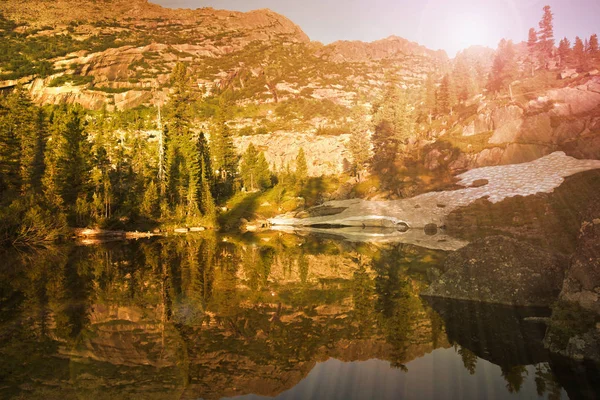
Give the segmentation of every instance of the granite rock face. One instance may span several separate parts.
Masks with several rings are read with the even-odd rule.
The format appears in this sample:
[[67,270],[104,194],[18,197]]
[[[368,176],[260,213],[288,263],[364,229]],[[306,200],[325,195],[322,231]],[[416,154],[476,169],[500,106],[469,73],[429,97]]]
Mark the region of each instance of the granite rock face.
[[568,263],[564,257],[508,237],[492,236],[474,242],[448,256],[443,267],[443,274],[423,293],[428,296],[526,306],[546,306],[554,301],[559,295],[564,277],[564,273]]

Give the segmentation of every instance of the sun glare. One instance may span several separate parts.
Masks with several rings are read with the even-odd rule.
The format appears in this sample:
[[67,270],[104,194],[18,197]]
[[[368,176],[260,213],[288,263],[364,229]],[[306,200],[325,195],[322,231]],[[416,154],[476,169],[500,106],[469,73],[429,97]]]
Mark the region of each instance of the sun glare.
[[489,33],[489,21],[485,21],[485,19],[478,15],[467,13],[462,14],[456,14],[449,17],[449,24],[452,28],[449,31],[448,39],[451,43],[451,47],[458,49],[464,49],[473,45],[483,45],[487,44]]

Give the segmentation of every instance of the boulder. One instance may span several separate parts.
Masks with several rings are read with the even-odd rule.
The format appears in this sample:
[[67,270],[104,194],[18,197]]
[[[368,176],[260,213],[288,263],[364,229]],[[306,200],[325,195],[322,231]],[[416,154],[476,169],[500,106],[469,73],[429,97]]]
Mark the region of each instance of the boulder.
[[499,165],[501,163],[504,151],[504,149],[499,147],[495,147],[490,149],[485,149],[483,150],[475,156],[474,167],[479,167]]
[[514,143],[506,146],[502,154],[500,164],[504,165],[522,163],[532,161],[542,157],[551,153],[552,149],[548,146],[535,144],[524,144]]
[[547,306],[554,302],[560,293],[567,261],[563,256],[508,237],[500,236],[493,236],[478,240],[448,256],[443,266],[443,273],[423,294],[428,296],[526,306]]
[[560,78],[563,79],[567,79],[572,77],[575,75],[577,75],[577,71],[574,69],[567,69],[560,73]]
[[546,113],[542,113],[530,116],[525,119],[519,131],[515,134],[513,142],[536,143],[548,143],[552,142],[552,129],[550,116]]
[[510,106],[499,108],[493,111],[492,116],[493,125],[494,129],[494,133],[488,143],[500,144],[501,143],[514,142],[523,123],[523,110],[519,107],[511,104]]
[[553,133],[552,142],[558,144],[572,140],[577,139],[580,134],[584,131],[586,125],[586,121],[583,119],[576,119],[572,120],[568,120],[561,123],[555,128]]
[[426,155],[424,161],[425,167],[429,170],[434,170],[440,167],[440,159],[442,155],[441,151],[437,149],[433,149]]
[[589,112],[593,110],[600,105],[600,93],[597,93],[589,89],[589,85],[595,83],[591,81],[588,85],[588,90],[580,90],[582,89],[568,87],[559,89],[554,89],[547,92],[547,95],[551,100],[568,104],[570,108],[571,114],[576,115]]

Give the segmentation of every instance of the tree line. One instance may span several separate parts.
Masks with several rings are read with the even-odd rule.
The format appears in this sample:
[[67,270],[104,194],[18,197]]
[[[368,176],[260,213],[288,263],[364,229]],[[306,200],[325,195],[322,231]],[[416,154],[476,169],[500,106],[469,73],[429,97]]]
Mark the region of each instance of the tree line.
[[35,106],[22,86],[0,97],[0,243],[47,243],[68,235],[68,227],[99,227],[113,229],[149,229],[161,225],[166,226],[179,224],[216,227],[217,204],[223,204],[234,194],[242,190],[252,191],[270,188],[280,180],[295,183],[302,182],[307,176],[306,158],[301,148],[293,173],[288,165],[275,174],[263,154],[250,145],[241,157],[234,148],[233,133],[226,123],[231,117],[231,103],[226,92],[220,96],[209,133],[198,130],[198,116],[194,106],[198,100],[190,84],[192,77],[185,64],[177,63],[171,75],[172,92],[156,123],[149,123],[150,114],[142,110],[139,115],[120,115],[126,113],[90,112],[77,105]]

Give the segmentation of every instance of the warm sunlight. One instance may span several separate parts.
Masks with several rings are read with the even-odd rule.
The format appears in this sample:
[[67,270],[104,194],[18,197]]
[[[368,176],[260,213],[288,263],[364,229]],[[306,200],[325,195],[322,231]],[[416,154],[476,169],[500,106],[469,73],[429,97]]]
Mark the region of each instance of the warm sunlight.
[[532,0],[0,0],[0,399],[315,400],[600,399],[600,91],[599,0],[553,0],[551,6]]

